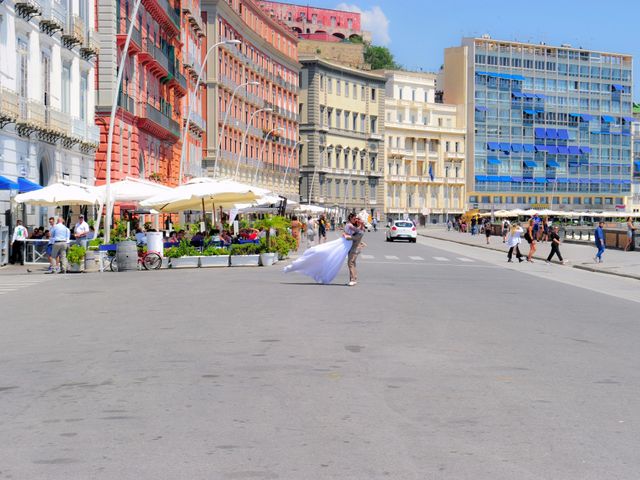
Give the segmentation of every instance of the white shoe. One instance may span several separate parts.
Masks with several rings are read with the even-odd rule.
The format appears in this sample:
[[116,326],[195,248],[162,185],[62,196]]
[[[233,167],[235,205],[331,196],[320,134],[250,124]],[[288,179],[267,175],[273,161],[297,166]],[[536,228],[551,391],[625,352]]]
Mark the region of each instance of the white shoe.
[[358,283],[355,281],[351,281],[347,283],[347,286],[354,286]]

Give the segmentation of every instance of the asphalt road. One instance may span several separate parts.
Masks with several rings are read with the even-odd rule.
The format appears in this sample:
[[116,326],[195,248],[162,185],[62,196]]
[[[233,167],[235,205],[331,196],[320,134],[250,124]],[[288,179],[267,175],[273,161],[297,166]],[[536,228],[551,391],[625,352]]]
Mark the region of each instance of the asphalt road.
[[51,276],[36,275],[0,278],[0,439],[0,479],[292,479],[559,479],[568,480],[637,479],[640,468],[640,373],[637,352],[640,335],[638,283],[559,266],[506,264],[503,254],[424,239],[417,244],[384,243],[382,232],[365,237],[368,246],[359,261],[360,284],[346,288],[346,267],[333,285],[319,286],[302,276],[281,274],[282,263],[270,268],[236,268]]

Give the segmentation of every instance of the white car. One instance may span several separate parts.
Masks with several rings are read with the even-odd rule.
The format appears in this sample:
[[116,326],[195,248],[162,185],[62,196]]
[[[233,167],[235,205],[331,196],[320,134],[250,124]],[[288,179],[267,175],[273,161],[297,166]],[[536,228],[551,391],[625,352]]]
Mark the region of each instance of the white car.
[[408,220],[395,220],[392,224],[387,227],[386,234],[386,239],[389,243],[397,239],[404,239],[410,241],[408,242],[416,243],[417,239],[417,230],[414,223]]

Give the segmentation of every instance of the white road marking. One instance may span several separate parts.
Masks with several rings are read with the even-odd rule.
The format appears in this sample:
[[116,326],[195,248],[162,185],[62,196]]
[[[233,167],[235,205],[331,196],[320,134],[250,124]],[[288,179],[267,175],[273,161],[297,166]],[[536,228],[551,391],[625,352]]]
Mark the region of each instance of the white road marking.
[[398,260],[399,258],[397,256],[389,255],[385,255],[385,258],[388,260]]
[[410,256],[408,257],[412,260],[419,261],[423,261],[424,259],[423,257],[417,256]]
[[449,258],[436,256],[432,259],[442,262],[448,262],[451,260],[447,259]]
[[363,259],[374,259],[375,257],[374,255],[370,255],[362,254],[361,257]]
[[471,263],[475,261],[473,260],[468,258],[462,257],[458,257],[458,260],[462,262],[469,262]]

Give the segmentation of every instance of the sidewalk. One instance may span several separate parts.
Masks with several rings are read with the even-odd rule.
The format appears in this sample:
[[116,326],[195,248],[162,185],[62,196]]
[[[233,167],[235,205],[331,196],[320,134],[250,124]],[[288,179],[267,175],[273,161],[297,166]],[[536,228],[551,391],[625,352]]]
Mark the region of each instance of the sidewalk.
[[[580,269],[632,278],[640,280],[640,252],[636,251],[626,252],[619,250],[607,250],[603,256],[603,263],[596,264],[593,258],[596,252],[595,245],[583,245],[571,243],[563,243],[560,248],[563,258],[568,262],[567,266]],[[490,237],[490,244],[486,245],[486,239],[483,234],[472,236],[468,233],[460,233],[456,231],[448,231],[443,228],[421,228],[418,232],[421,236],[443,240],[476,247],[499,251],[505,253],[505,262],[507,249],[501,237],[495,236]],[[550,243],[538,243],[536,252],[533,258],[538,261],[545,261],[550,251]],[[521,247],[521,252],[526,255],[529,247],[524,238]],[[553,263],[557,263],[556,256]]]

